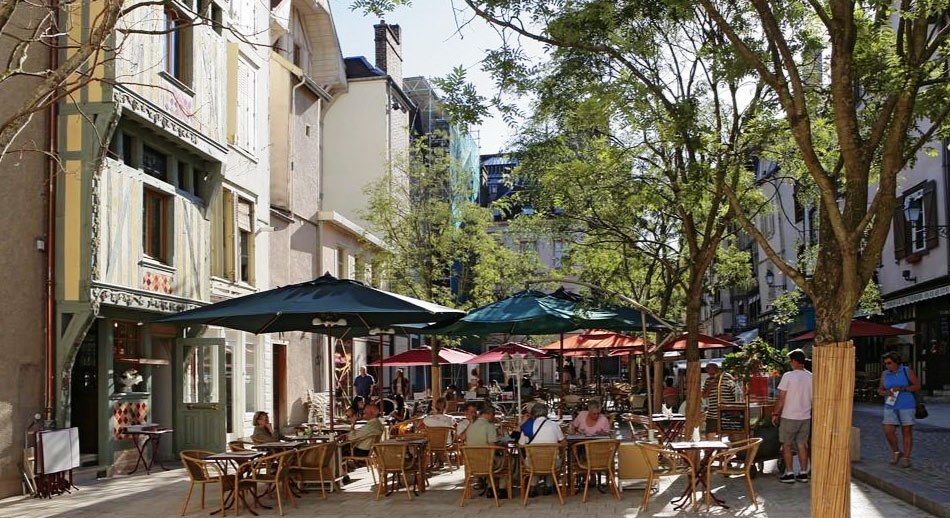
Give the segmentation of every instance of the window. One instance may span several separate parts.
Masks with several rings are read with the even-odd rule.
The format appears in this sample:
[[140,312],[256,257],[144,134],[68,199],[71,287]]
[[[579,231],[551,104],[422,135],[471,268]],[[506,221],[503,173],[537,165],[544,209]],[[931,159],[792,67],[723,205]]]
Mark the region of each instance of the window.
[[191,22],[176,10],[170,7],[165,8],[165,21],[164,72],[185,86],[190,86],[192,61],[191,52]]
[[243,199],[238,199],[237,221],[238,235],[238,276],[237,281],[251,283],[252,281],[253,249],[253,213],[251,203]]
[[[895,259],[899,260],[911,255],[925,253],[929,250],[939,245],[939,235],[933,231],[937,224],[936,189],[936,183],[933,179],[917,185],[906,191],[898,198],[893,221],[893,231]],[[913,212],[914,219],[907,220],[908,212]]]
[[564,240],[556,239],[553,243],[553,254],[554,258],[553,265],[556,268],[561,268],[562,261],[564,250]]
[[336,260],[337,276],[339,279],[343,279],[348,278],[347,265],[347,256],[346,251],[343,247],[338,247],[336,251]]
[[149,175],[166,182],[166,177],[168,169],[168,160],[166,155],[147,145],[143,145],[142,160],[142,170]]
[[166,196],[152,189],[144,188],[143,193],[143,253],[152,259],[162,262],[167,262],[168,257],[166,244],[169,225],[167,210]]
[[244,374],[245,396],[245,412],[254,412],[258,410],[257,381],[256,377],[258,370],[256,337],[245,332],[244,337]]
[[249,152],[254,152],[256,144],[255,97],[256,87],[255,70],[245,59],[239,58],[237,62],[237,91],[235,121],[235,145]]

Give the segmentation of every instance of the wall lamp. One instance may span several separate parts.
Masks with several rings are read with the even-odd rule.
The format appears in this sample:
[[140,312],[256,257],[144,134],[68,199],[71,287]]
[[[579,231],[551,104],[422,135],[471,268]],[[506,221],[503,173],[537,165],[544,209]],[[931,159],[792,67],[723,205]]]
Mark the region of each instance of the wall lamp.
[[915,282],[916,284],[917,278],[915,277],[911,277],[911,271],[909,270],[902,270],[902,276],[904,280],[910,282]]
[[775,274],[770,270],[766,271],[765,279],[768,286],[773,288],[780,287],[783,289],[787,289],[784,280],[781,285],[775,285]]
[[[914,222],[927,230],[933,231],[938,235],[944,238],[950,238],[950,225],[923,225],[924,222],[921,220],[923,199],[922,197],[906,198],[903,209],[906,221],[910,222]],[[906,274],[905,279],[909,278]]]

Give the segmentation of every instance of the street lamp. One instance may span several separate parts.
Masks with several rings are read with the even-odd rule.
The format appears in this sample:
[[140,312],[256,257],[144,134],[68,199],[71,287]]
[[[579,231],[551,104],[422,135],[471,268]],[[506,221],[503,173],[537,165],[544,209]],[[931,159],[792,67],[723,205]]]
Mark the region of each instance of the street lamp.
[[932,231],[944,238],[950,238],[950,225],[924,225],[922,210],[923,198],[919,196],[912,198],[908,197],[905,202],[903,209],[906,221],[914,223],[917,227]]
[[523,375],[532,373],[535,369],[537,360],[533,358],[529,358],[523,353],[518,353],[510,354],[506,352],[502,355],[501,364],[503,371],[509,378],[514,376],[516,381],[515,386],[517,405],[517,413],[514,415],[520,415],[521,407],[521,387]]
[[775,284],[775,274],[770,270],[766,271],[765,279],[768,286],[773,288],[780,287],[783,289],[787,289],[785,284],[784,281],[780,286]]

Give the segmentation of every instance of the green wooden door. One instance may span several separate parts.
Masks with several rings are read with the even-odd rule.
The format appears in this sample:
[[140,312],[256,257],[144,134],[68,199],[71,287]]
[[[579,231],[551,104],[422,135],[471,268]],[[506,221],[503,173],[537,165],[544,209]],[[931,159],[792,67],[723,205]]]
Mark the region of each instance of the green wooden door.
[[225,340],[221,338],[191,338],[177,340],[175,349],[176,353],[175,391],[176,411],[175,436],[178,450],[200,449],[216,452],[224,452],[226,446],[225,357]]

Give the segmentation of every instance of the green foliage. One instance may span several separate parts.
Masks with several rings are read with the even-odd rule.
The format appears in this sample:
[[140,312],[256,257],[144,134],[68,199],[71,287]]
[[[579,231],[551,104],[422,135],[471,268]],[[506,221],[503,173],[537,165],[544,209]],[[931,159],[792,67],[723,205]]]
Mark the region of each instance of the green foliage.
[[773,307],[773,313],[772,320],[778,325],[785,325],[794,321],[795,317],[799,314],[804,295],[800,289],[795,289],[784,293],[772,301]]
[[791,368],[790,362],[787,356],[788,352],[785,348],[778,350],[762,338],[758,337],[743,345],[738,351],[727,354],[722,366],[723,370],[730,373],[737,379],[747,383],[753,375],[759,375],[785,372]]
[[[394,165],[395,171],[392,177],[382,178],[367,187],[369,205],[362,215],[370,222],[373,232],[383,238],[388,247],[379,257],[375,269],[383,274],[394,291],[455,307],[470,308],[490,302],[520,289],[523,281],[532,277],[539,268],[537,258],[519,254],[505,247],[487,231],[492,220],[490,211],[473,203],[470,183],[460,175],[453,175],[453,161],[444,148],[428,148],[423,138],[413,146],[410,158],[404,163]],[[452,285],[453,278],[458,290],[453,294]]]
[[372,15],[381,18],[386,14],[394,10],[400,6],[411,6],[411,0],[353,0],[349,8],[353,11],[361,11],[365,15]]
[[755,286],[755,280],[752,273],[751,255],[749,251],[740,249],[733,242],[728,242],[719,247],[716,254],[716,261],[713,268],[715,273],[715,280],[714,287],[719,288],[735,287],[742,289],[747,289]]
[[487,99],[479,94],[474,86],[468,82],[465,69],[458,65],[446,76],[433,79],[433,83],[443,91],[443,101],[448,120],[462,127],[479,124],[484,117],[488,115]]
[[867,315],[879,315],[883,313],[883,302],[880,285],[871,280],[866,286],[862,293],[858,306],[858,311]]

